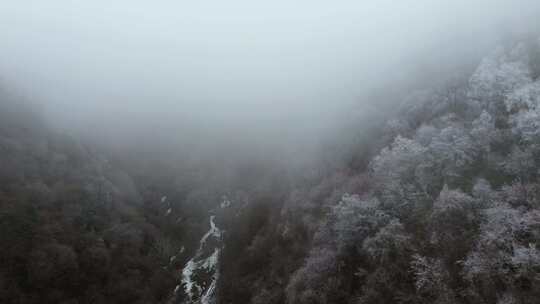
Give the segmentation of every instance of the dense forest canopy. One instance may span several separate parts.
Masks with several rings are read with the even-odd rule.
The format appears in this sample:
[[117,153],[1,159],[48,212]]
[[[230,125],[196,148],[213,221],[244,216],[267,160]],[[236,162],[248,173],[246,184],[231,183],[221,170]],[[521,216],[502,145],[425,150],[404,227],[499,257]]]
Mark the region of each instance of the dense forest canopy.
[[[51,303],[74,304],[106,303],[227,304],[340,304],[435,303],[536,304],[540,298],[540,31],[535,27],[540,7],[532,1],[478,1],[450,3],[419,1],[416,6],[389,3],[335,6],[315,2],[313,6],[276,4],[262,7],[237,1],[212,7],[219,11],[202,14],[208,6],[169,4],[157,7],[137,1],[132,6],[121,1],[105,8],[80,2],[25,5],[10,4],[0,8],[0,15],[12,28],[0,26],[0,33],[7,33],[0,54],[0,245],[0,303]],[[282,43],[284,54],[278,52],[275,43]]]

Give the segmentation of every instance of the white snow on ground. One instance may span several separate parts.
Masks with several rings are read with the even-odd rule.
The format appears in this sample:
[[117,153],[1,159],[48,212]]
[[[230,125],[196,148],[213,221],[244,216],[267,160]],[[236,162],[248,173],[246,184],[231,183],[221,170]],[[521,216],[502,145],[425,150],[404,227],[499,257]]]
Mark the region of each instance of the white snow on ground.
[[216,288],[219,273],[216,271],[214,275],[213,274],[212,282],[209,287],[206,291],[201,298],[201,304],[208,304],[212,303],[209,301],[213,300]]
[[210,223],[211,227],[209,231],[204,235],[200,241],[200,245],[199,250],[202,250],[202,248],[204,245],[208,237],[212,236],[220,238],[219,237],[221,236],[221,232],[216,226],[214,222],[215,215],[214,217],[213,214],[210,218]]
[[[181,285],[183,285],[185,292],[188,297],[188,303],[194,303],[193,299],[195,295],[201,295],[200,299],[197,303],[208,304],[213,300],[217,283],[218,275],[217,266],[221,245],[217,245],[218,247],[214,248],[213,253],[208,257],[200,259],[205,252],[204,250],[207,241],[209,237],[217,238],[221,238],[221,231],[214,223],[215,216],[210,216],[210,230],[201,238],[199,248],[193,257],[187,262],[182,271]],[[212,280],[208,287],[206,288],[197,285],[197,283],[192,278],[193,273],[199,269],[204,269],[208,272],[213,271]],[[176,288],[174,293],[178,292],[178,288]],[[206,254],[210,251],[206,250]],[[180,251],[183,252],[183,247]]]
[[184,286],[185,291],[188,296],[189,300],[193,298],[193,289],[194,285],[198,290],[199,288],[191,278],[192,275],[194,270],[196,269],[197,265],[194,261],[194,257],[188,261],[188,262],[182,271],[182,279],[181,281]]
[[225,208],[229,207],[231,204],[231,202],[229,200],[225,198],[221,203],[220,206],[222,209]]
[[204,263],[200,266],[202,267],[209,270],[212,269],[214,269],[217,264],[220,250],[217,248],[216,247],[212,255],[204,260],[203,259]]

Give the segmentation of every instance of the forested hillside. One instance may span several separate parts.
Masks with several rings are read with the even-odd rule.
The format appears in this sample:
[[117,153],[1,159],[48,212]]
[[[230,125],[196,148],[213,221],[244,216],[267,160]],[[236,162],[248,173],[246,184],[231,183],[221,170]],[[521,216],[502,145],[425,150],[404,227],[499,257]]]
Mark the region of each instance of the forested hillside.
[[20,98],[2,90],[0,97],[0,303],[150,303],[297,304],[484,303],[489,304],[538,303],[540,296],[540,67],[540,39],[531,39],[505,44],[485,56],[471,71],[432,87],[401,91],[396,100],[385,101],[389,105],[399,104],[394,111],[372,116],[372,122],[344,122],[346,134],[327,140],[313,161],[289,168],[290,162],[266,161],[255,158],[240,161],[170,160],[155,160],[114,152],[54,130]]
[[356,156],[365,158],[369,164],[365,168],[347,165],[311,184],[305,184],[286,193],[275,193],[252,204],[232,222],[223,255],[218,303],[522,303],[537,303],[540,296],[540,186],[538,182],[540,159],[540,48],[538,39],[500,47],[484,58],[473,73],[437,87],[410,93],[403,98],[401,109],[371,141],[362,143],[373,151]]
[[128,174],[108,162],[105,157],[72,137],[52,131],[36,112],[31,111],[24,100],[3,90],[0,99],[0,243],[0,303],[160,303],[169,297],[175,282],[174,273],[162,267],[169,258],[160,244],[163,234],[149,219],[143,211],[147,201],[152,196],[143,197]]

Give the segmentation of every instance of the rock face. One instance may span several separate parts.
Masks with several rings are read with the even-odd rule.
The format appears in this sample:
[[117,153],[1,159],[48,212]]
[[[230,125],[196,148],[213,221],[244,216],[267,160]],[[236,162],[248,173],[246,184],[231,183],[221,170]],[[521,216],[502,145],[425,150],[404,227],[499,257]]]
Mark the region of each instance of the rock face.
[[[215,217],[213,214],[209,220],[210,224],[210,228],[204,236],[200,240],[198,249],[192,258],[187,262],[182,271],[181,276],[181,284],[176,287],[175,292],[182,303],[188,304],[195,303],[206,304],[215,303],[215,294],[217,282],[219,276],[218,267],[217,269],[220,252],[222,248],[222,238],[221,240],[222,231],[216,225],[214,221]],[[178,293],[183,293],[183,296]]]

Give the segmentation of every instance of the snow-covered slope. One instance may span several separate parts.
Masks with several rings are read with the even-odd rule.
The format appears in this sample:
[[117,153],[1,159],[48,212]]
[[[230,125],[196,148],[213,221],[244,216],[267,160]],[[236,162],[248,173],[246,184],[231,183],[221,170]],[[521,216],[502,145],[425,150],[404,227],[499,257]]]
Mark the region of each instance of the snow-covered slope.
[[215,217],[213,214],[209,219],[210,228],[199,242],[199,247],[192,258],[185,265],[181,273],[181,284],[175,288],[175,294],[183,292],[184,296],[181,303],[198,303],[205,304],[214,303],[215,297],[214,297],[219,274],[217,266],[220,252],[222,248],[221,231],[214,222]]

